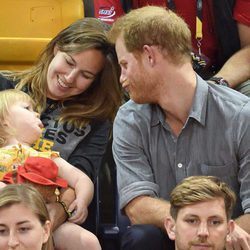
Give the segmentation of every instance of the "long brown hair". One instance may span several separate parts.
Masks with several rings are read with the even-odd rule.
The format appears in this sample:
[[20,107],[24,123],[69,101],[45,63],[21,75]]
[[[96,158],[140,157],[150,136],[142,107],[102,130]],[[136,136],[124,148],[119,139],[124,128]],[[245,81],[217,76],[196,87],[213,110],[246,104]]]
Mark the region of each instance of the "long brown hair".
[[75,22],[60,32],[48,44],[38,59],[35,65],[31,68],[20,72],[16,72],[4,75],[18,82],[16,87],[19,89],[27,88],[31,97],[35,103],[35,108],[40,114],[44,111],[46,107],[47,77],[48,68],[54,56],[54,51],[55,45],[61,52],[72,53],[77,53],[89,49],[95,49],[101,51],[105,57],[106,61],[103,69],[88,89],[81,94],[62,101],[63,107],[62,112],[59,118],[60,121],[67,121],[79,126],[83,126],[89,123],[93,120],[102,120],[106,119],[113,120],[117,110],[121,103],[122,98],[121,89],[119,82],[119,69],[113,47],[107,39],[108,26],[101,21],[95,18],[84,18]]

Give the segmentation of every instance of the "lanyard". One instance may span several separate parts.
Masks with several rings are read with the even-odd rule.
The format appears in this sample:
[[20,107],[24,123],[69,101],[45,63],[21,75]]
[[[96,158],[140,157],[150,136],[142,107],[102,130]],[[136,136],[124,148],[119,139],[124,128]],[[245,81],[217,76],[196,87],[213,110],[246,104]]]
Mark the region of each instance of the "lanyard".
[[197,0],[197,4],[196,19],[196,36],[198,51],[199,55],[201,55],[201,41],[203,37],[202,30],[202,0]]
[[[197,41],[197,45],[199,52],[200,55],[201,53],[201,41],[203,37],[202,30],[202,0],[197,0],[196,3],[196,33],[195,37]],[[167,0],[167,2],[168,8],[174,11],[176,10],[176,6],[175,5],[174,0]]]

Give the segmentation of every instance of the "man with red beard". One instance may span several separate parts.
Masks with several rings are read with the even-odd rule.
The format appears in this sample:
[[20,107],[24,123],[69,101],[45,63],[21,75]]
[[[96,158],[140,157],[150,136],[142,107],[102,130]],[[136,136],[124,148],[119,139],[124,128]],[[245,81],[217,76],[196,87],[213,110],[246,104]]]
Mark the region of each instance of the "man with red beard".
[[[227,184],[212,176],[193,176],[185,179],[173,190],[170,196],[170,212],[171,216],[168,216],[165,221],[165,225],[169,238],[175,241],[175,250],[207,249],[222,250],[225,248],[226,241],[226,237],[230,237],[230,234],[233,232],[235,224],[231,217],[236,198],[234,193]],[[244,247],[241,249],[249,249]]]
[[250,52],[250,0],[191,0],[187,1],[179,0],[128,0],[122,1],[125,10],[134,9],[149,5],[163,6],[170,9],[182,17],[188,25],[191,31],[192,46],[193,52],[193,65],[196,72],[205,79],[212,79],[213,83],[223,82],[231,87],[236,89],[242,93],[250,96],[250,83],[248,63]]
[[237,201],[232,217],[236,222],[234,231],[228,241],[230,245],[227,250],[237,250],[247,244],[250,250],[250,115],[250,98],[228,87],[206,82],[195,72],[192,66],[190,53],[191,49],[191,33],[185,21],[173,12],[162,7],[148,6],[133,10],[116,20],[113,24],[109,35],[111,41],[115,44],[118,60],[121,67],[120,81],[123,88],[127,90],[131,99],[120,107],[115,119],[113,129],[113,153],[117,168],[117,178],[120,206],[121,210],[129,217],[132,226],[126,229],[122,238],[122,250],[169,250],[172,242],[168,239],[164,225],[164,220],[169,211],[170,206],[169,202],[170,194],[174,187],[186,177],[201,175],[217,176],[227,183],[234,191],[237,196]]

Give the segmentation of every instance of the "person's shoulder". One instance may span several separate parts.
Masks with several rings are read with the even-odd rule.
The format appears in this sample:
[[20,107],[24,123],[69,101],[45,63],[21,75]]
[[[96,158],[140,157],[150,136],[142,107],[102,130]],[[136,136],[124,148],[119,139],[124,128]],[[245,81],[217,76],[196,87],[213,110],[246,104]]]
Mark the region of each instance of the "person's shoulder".
[[216,84],[209,84],[209,92],[211,96],[215,99],[219,100],[223,103],[229,103],[236,106],[241,106],[247,104],[250,100],[250,98],[247,96],[231,88],[225,86],[221,86]]
[[14,81],[11,80],[7,78],[3,75],[0,73],[0,91],[2,90],[14,88],[15,86],[15,85]]
[[132,100],[130,100],[123,104],[119,109],[115,119],[117,123],[117,120],[121,121],[121,120],[131,124],[150,124],[151,120],[153,119],[154,113],[154,104],[140,104],[136,103]]
[[140,114],[144,114],[144,115],[151,112],[152,108],[152,104],[140,104],[136,103],[132,100],[130,100],[128,101],[120,107],[119,112],[126,113],[131,113],[131,112]]
[[250,98],[247,96],[239,92],[228,87],[222,86],[214,86],[210,88],[210,93],[212,93],[211,98],[213,99],[213,103],[215,103],[215,108],[222,111],[221,114],[222,115],[230,118],[232,122],[234,120],[238,125],[238,121],[240,120],[242,124],[250,123]]

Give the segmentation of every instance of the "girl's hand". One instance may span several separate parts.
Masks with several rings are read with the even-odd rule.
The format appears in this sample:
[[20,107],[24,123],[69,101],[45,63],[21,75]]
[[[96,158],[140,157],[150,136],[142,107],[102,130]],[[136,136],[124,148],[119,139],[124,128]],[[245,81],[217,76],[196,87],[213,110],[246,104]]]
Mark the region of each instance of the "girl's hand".
[[72,211],[72,216],[67,220],[71,222],[73,223],[80,224],[81,224],[85,221],[88,215],[88,211],[87,207],[83,202],[83,201],[79,199],[75,199],[70,205],[68,209],[71,213]]

